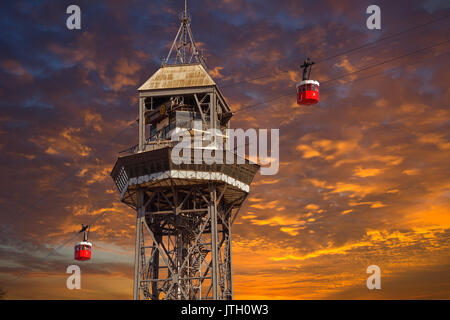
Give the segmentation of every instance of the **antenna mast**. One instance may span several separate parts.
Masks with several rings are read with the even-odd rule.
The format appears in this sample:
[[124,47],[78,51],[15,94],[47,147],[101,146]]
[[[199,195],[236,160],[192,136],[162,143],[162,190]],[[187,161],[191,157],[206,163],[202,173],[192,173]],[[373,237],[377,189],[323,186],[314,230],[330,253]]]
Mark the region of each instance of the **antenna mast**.
[[[201,63],[203,67],[207,68],[204,58],[198,49],[195,43],[191,30],[190,26],[191,20],[190,16],[187,10],[187,0],[185,0],[185,5],[184,10],[179,16],[181,23],[176,36],[173,42],[169,52],[165,60],[163,61],[162,66],[172,64],[180,64]],[[171,59],[172,52],[176,52],[176,56],[175,56],[173,61],[169,60]]]

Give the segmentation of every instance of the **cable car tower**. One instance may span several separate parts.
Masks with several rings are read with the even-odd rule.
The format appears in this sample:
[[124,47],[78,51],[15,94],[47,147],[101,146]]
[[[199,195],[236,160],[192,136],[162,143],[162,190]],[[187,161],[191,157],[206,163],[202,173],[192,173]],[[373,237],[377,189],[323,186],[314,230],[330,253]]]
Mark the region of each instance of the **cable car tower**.
[[177,164],[171,158],[173,147],[179,142],[171,140],[171,133],[182,130],[192,135],[204,132],[209,129],[219,129],[225,136],[225,131],[230,125],[231,111],[220,90],[207,71],[204,60],[196,46],[190,28],[190,20],[186,6],[180,17],[181,25],[167,57],[160,68],[139,88],[138,135],[138,144],[127,151],[130,153],[118,158],[111,174],[120,194],[120,200],[137,211],[133,299],[233,299],[232,272],[231,226],[248,194],[251,182],[260,166],[248,160],[237,162],[238,156],[230,150],[216,148],[213,152],[223,152],[223,160],[228,156],[234,159],[234,164],[220,163],[207,164],[204,159],[199,162],[194,160],[194,155],[207,149],[211,142],[203,140],[199,145],[194,144],[191,149],[192,162]]

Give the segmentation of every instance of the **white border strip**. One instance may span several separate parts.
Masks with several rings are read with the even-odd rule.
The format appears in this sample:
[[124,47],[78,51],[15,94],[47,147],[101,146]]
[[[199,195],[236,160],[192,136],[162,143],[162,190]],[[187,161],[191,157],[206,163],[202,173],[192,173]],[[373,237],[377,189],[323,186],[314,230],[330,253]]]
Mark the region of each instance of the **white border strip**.
[[[170,179],[168,178],[181,179],[188,179],[207,180],[222,181],[233,186],[238,188],[248,193],[250,189],[250,186],[227,175],[219,172],[206,172],[198,171],[176,170],[171,170],[169,171],[159,172],[148,175],[141,176],[129,179],[128,185],[136,185],[157,180]],[[127,189],[126,187],[124,191]]]

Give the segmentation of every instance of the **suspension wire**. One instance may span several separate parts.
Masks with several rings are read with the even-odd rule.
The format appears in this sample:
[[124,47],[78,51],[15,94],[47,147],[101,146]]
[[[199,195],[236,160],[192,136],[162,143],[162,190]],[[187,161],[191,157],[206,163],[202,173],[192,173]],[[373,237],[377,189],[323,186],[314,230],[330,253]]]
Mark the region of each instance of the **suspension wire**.
[[377,64],[367,65],[356,71],[345,74],[339,77],[327,80],[322,82],[322,84],[324,84],[341,78],[346,77],[355,73],[367,70],[372,68],[376,66],[382,65],[402,58],[413,55],[420,52],[439,46],[446,43],[450,42],[450,38],[446,40],[417,50],[416,50],[406,54],[389,59]]
[[[316,64],[336,58],[361,49],[365,48],[369,46],[392,38],[412,31],[448,18],[450,15],[446,15],[437,19],[400,31],[400,32],[383,37],[376,40],[334,55],[325,58],[317,61]],[[424,48],[422,48],[414,51],[382,62],[366,66],[358,70],[343,75],[339,77],[323,81],[322,84],[328,83],[372,68],[381,65],[409,56],[425,50],[433,48],[448,42],[450,41],[450,39],[447,40]],[[253,108],[257,106],[280,98],[289,95],[290,93],[277,96],[256,104],[244,106],[233,112],[234,113],[247,109]],[[78,236],[78,231],[74,236],[64,242],[55,248],[46,256],[41,259],[49,258],[68,243]],[[111,139],[108,142],[107,146],[126,131],[130,126],[136,124],[136,119],[131,122],[129,122],[127,126]],[[260,79],[268,76],[262,76],[253,79],[236,82],[229,85],[223,86],[223,88],[232,86],[244,82]],[[70,176],[66,177],[58,182],[54,187],[58,187],[63,183],[67,181],[75,175],[71,174]],[[91,226],[109,211],[105,211],[95,218],[89,225]],[[9,223],[9,228],[13,225],[15,221],[25,213],[25,210],[20,214],[16,215],[14,220]],[[383,71],[382,73],[369,76],[365,78],[359,78],[355,80],[346,82],[345,83],[357,81],[379,75],[387,71]],[[98,155],[104,149],[102,148],[91,154],[91,156]],[[45,199],[41,196],[35,204],[35,205],[39,204]],[[10,284],[18,279],[23,275],[19,275],[18,277],[6,283]],[[286,71],[281,71],[278,73],[284,73],[290,70]],[[248,142],[244,144],[248,146]],[[234,150],[239,147],[237,145]],[[79,170],[78,169],[74,171],[74,173]]]
[[[386,70],[382,70],[382,71],[365,77],[361,77],[353,80],[346,81],[342,84],[344,85],[350,83],[362,81],[371,78],[386,74],[386,73],[390,73],[406,66],[410,66],[415,65],[421,62],[424,59],[419,59],[419,60],[413,63],[403,64],[399,66]],[[233,148],[233,152],[234,151],[238,148],[244,146],[248,146],[250,142],[248,141],[243,144],[237,146]],[[446,51],[446,52],[435,55],[431,58],[434,58],[445,55],[450,53],[450,51]],[[291,96],[293,92],[289,92],[289,93],[281,95],[282,98]],[[327,87],[327,89],[331,89],[339,86],[341,85],[334,85],[336,86]],[[279,102],[272,105],[273,107],[282,103],[282,101]]]
[[[45,256],[37,260],[46,260],[56,253],[62,248],[79,236],[79,231],[77,231],[73,236],[60,244],[52,250]],[[12,284],[21,278],[27,273],[24,270],[21,274],[17,275],[17,277],[11,280],[6,282],[6,286],[3,288],[5,289],[9,288]],[[89,225],[89,227],[93,225],[108,212],[110,211],[106,210],[99,215],[93,219]]]
[[[345,81],[344,83],[335,85],[330,87],[326,87],[328,90],[334,88],[351,83],[356,82],[362,81],[371,78],[386,74],[386,73],[390,73],[406,66],[410,66],[415,65],[421,62],[422,59],[419,60],[413,63],[402,64],[402,65],[387,69],[381,71],[364,77],[360,77],[352,80]],[[450,51],[445,51],[447,52],[442,53],[432,56],[432,58],[434,58],[445,55],[450,53]],[[284,94],[281,97],[283,98],[292,96],[292,92],[288,92],[290,93]],[[278,103],[273,104],[270,106],[275,106],[280,104],[283,102],[281,101]]]
[[[117,134],[107,141],[109,142],[103,146],[103,148],[98,149],[92,153],[90,157],[96,156],[100,153],[107,147],[115,140],[131,127],[136,124],[136,119],[132,119],[134,120],[129,121],[125,127]],[[79,234],[78,230],[74,235],[74,236],[62,243],[51,251],[51,252],[41,259],[46,260],[58,251],[68,243],[74,240]],[[55,188],[59,187],[59,186],[68,181],[74,176],[78,169],[75,169],[72,173],[61,180],[57,184],[56,182]],[[12,226],[22,215],[26,213],[24,209],[22,212],[15,216],[14,220],[9,223],[9,228],[5,230],[6,234]],[[11,284],[21,278],[25,273],[24,271],[23,273],[18,275],[16,278],[11,280],[7,282],[6,281],[7,285],[4,289],[9,288]],[[107,210],[98,216],[93,219],[89,225],[89,227],[93,225],[109,211]],[[42,196],[35,202],[35,206],[39,204],[44,200],[44,196]]]
[[[348,83],[353,83],[353,82],[365,80],[370,78],[392,72],[393,71],[397,70],[406,66],[410,66],[415,65],[421,62],[422,58],[421,60],[411,63],[403,64],[394,68],[391,68],[387,70],[384,70],[378,73],[373,74],[365,77],[361,77],[353,80],[346,81],[342,84],[344,85]],[[432,56],[432,58],[434,58],[445,55],[450,53],[450,51],[445,51],[447,52],[442,53]],[[329,87],[326,88],[329,89],[335,88],[340,86],[340,83],[336,85]]]
[[[68,243],[74,240],[79,234],[78,230],[71,238],[65,241],[52,250],[51,252],[41,259],[46,260],[58,251]],[[123,129],[117,134],[111,138],[105,146],[106,147],[117,138],[123,134],[126,130],[136,123],[136,120],[131,120],[133,121],[128,122],[124,129]],[[93,219],[89,225],[89,227],[93,225],[109,211],[107,210],[98,216]],[[16,278],[6,282],[7,284],[6,288],[10,287],[11,284],[21,278],[25,273],[24,271],[23,273],[18,275]],[[63,183],[68,181],[74,174],[78,169],[69,176],[64,178],[56,184],[56,188]],[[24,211],[20,214],[15,216],[14,220],[9,223],[9,228],[11,228],[15,221],[26,212]],[[91,156],[99,154],[103,148],[93,153]],[[36,205],[40,203],[44,199],[43,196],[36,202]],[[5,230],[5,234],[8,230]]]
[[[417,50],[395,57],[385,60],[375,64],[367,65],[355,71],[342,75],[338,77],[326,80],[320,83],[323,84],[338,80],[344,77],[358,73],[390,62],[404,58],[435,47],[439,46],[446,43],[450,42],[450,38],[446,40]],[[258,103],[247,105],[240,108],[233,112],[233,114],[244,110],[253,108],[271,101],[278,99],[289,94],[281,94]]]
[[381,42],[395,37],[412,31],[434,23],[438,22],[447,18],[450,17],[450,14],[449,14],[434,20],[432,20],[420,25],[414,26],[410,28],[401,31],[397,33],[380,38],[373,42],[369,42],[360,46],[353,48],[335,55],[333,55],[317,61],[316,64],[347,54],[363,48],[365,48],[375,43]]
[[[390,72],[394,71],[401,68],[405,66],[409,66],[417,64],[421,61],[419,60],[414,63],[410,64],[405,64],[386,70],[381,71],[381,72],[370,75],[366,77],[361,77],[353,80],[347,81],[344,84],[365,80],[374,77]],[[79,234],[77,231],[71,238],[65,241],[56,247],[48,254],[41,259],[45,260],[52,256],[68,243],[74,240]],[[90,226],[94,225],[98,221],[109,211],[105,211],[93,219],[89,225]],[[3,289],[9,288],[12,283],[20,279],[25,273],[24,271],[23,273],[19,275],[14,279],[13,279],[8,282],[6,282],[8,286]],[[240,147],[249,145],[249,140],[245,143],[234,147],[233,151]],[[433,56],[435,58],[450,53],[450,51],[446,51],[446,52]],[[336,87],[340,85],[336,85],[328,88],[329,89]],[[283,95],[284,96],[292,95],[291,93]]]
[[[91,154],[89,158],[95,157],[96,156],[103,152],[105,148],[110,146],[110,144],[123,134],[126,131],[131,127],[137,123],[135,119],[126,123],[128,124],[117,134],[111,138],[108,142]],[[64,177],[60,181],[56,183],[54,188],[56,189],[60,187],[65,183],[74,177],[79,168],[77,168]],[[20,214],[16,214],[10,222],[6,224],[8,228],[4,230],[5,233],[9,231],[15,222],[28,211],[24,210]],[[34,207],[35,207],[44,201],[44,195],[40,196],[34,203]]]
[[[450,14],[434,20],[429,21],[423,24],[414,26],[410,28],[401,31],[378,39],[373,41],[368,42],[362,45],[334,55],[318,60],[316,64],[336,58],[356,51],[384,41],[407,33],[421,28],[438,22],[448,18]],[[227,85],[222,86],[222,88],[226,88],[242,83],[262,79],[275,74],[280,74],[288,72],[292,70],[281,70],[277,72],[273,72],[258,76],[254,78],[245,80],[238,81]]]

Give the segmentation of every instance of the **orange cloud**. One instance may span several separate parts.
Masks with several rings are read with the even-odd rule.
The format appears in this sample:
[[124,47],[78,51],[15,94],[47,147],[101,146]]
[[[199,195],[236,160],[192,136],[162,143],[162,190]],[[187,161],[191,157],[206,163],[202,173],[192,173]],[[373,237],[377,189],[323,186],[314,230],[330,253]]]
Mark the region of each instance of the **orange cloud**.
[[364,169],[360,167],[357,167],[354,171],[354,175],[355,175],[359,177],[364,177],[362,178],[368,177],[375,176],[383,172],[383,169],[372,168],[368,168]]

